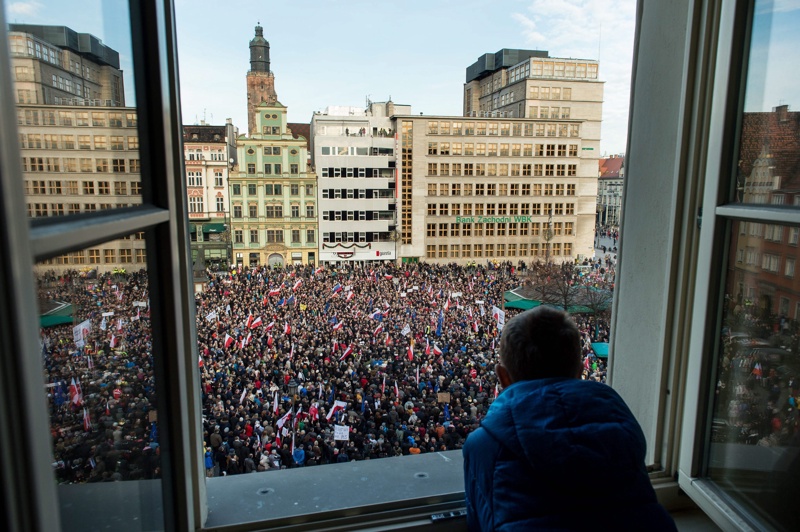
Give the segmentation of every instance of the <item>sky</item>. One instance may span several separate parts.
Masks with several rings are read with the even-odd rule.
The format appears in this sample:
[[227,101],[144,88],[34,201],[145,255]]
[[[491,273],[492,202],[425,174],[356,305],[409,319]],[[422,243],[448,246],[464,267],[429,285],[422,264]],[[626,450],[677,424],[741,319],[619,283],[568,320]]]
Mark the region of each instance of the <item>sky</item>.
[[[271,47],[271,65],[279,101],[288,107],[290,122],[309,122],[313,113],[330,105],[365,106],[367,99],[411,105],[414,114],[461,115],[465,70],[481,55],[508,48],[547,50],[554,57],[600,59],[599,79],[605,81],[601,149],[603,155],[625,152],[635,20],[635,0],[297,0],[293,2],[230,0],[224,3],[210,0],[175,0],[183,123],[222,123],[230,117],[243,134],[247,128],[245,79],[249,64],[249,43],[259,22]],[[13,0],[5,4],[9,22],[66,25],[79,32],[92,33],[119,52],[126,79],[126,99],[134,102],[127,5],[125,0]],[[767,110],[781,103],[797,104],[791,98],[799,90],[779,61],[783,45],[796,50],[794,34],[800,25],[800,0],[760,0],[759,8],[777,11],[778,15],[766,14],[757,19],[752,53],[759,58],[758,78],[764,82],[749,83],[745,110]]]

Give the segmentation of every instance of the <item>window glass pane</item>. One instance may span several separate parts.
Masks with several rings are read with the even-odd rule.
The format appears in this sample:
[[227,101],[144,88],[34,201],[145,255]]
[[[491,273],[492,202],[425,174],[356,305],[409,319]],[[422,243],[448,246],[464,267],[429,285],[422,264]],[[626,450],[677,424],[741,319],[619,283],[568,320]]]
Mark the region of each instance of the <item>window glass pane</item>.
[[720,353],[715,378],[716,386],[708,458],[708,475],[721,489],[780,529],[797,529],[797,509],[787,497],[800,491],[800,476],[798,472],[798,426],[800,411],[797,407],[800,396],[800,293],[796,271],[799,227],[735,221],[731,225],[732,243],[727,268]]
[[[134,93],[130,27],[127,4],[123,2],[96,3],[103,8],[95,17],[84,17],[80,25],[68,25],[56,15],[57,10],[43,11],[36,25],[11,23],[8,29],[11,42],[33,42],[43,53],[30,55],[26,47],[12,47],[11,62],[15,73],[14,80],[23,177],[29,216],[37,218],[132,206],[141,203],[140,167],[138,119]],[[92,46],[92,54],[85,53],[84,46]]]
[[735,170],[735,187],[734,202],[796,206],[800,203],[794,201],[798,178],[797,156],[800,151],[800,113],[790,107],[800,105],[800,80],[793,69],[786,69],[785,58],[789,50],[796,49],[800,42],[796,29],[800,19],[800,9],[795,7],[787,12],[770,2],[761,0],[755,3],[740,139],[738,166]]
[[[63,529],[111,528],[122,517],[139,521],[144,529],[163,528],[160,473],[161,463],[156,406],[157,384],[155,380],[151,336],[150,315],[145,243],[142,232],[121,239],[100,244],[39,262],[35,267],[40,312],[44,392],[47,396],[54,458],[53,469],[54,480],[57,484]],[[87,486],[102,482],[120,482],[126,485],[101,497],[105,504],[116,502],[114,512],[83,513]]]

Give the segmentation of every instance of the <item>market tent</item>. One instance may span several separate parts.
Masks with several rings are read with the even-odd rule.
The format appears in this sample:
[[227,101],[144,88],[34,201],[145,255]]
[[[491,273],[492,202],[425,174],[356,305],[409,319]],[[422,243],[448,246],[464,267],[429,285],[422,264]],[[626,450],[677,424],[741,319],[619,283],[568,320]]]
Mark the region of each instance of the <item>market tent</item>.
[[51,327],[64,324],[69,324],[73,323],[73,305],[65,302],[49,300],[51,301],[40,301],[39,306],[42,311],[40,317],[40,327]]
[[591,344],[593,350],[598,358],[608,358],[609,352],[609,344],[606,342],[597,342]]
[[505,309],[514,309],[529,310],[536,307],[540,306],[542,303],[539,301],[533,300],[520,299],[513,301],[505,303]]
[[67,324],[73,324],[73,316],[68,316],[46,315],[44,316],[40,316],[40,326],[44,328]]

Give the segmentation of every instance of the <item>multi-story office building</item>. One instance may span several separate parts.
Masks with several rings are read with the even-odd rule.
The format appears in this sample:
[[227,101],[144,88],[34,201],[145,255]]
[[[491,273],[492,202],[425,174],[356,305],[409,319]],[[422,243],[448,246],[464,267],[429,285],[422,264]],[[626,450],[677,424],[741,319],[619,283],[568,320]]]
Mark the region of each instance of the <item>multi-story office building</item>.
[[320,212],[319,230],[320,236],[319,258],[321,262],[359,261],[360,262],[396,260],[396,144],[392,114],[411,114],[410,106],[401,106],[390,102],[370,103],[366,110],[352,107],[329,107],[322,113],[315,113],[311,123],[312,145],[312,165],[316,170],[318,181],[318,204]]
[[47,104],[80,104],[106,106],[125,106],[123,79],[118,52],[106,46],[95,36],[85,33],[79,33],[67,27],[20,24],[9,24],[9,41],[13,62],[16,95],[18,103]]
[[574,117],[583,122],[582,138],[599,140],[603,93],[603,83],[598,78],[599,61],[549,57],[548,51],[508,49],[503,49],[493,54],[483,54],[476,63],[467,68],[464,89],[464,116],[491,116],[536,118],[552,120],[568,120]]
[[[133,206],[141,203],[139,141],[136,110],[131,108],[17,104],[20,146],[22,154],[22,167],[28,214],[32,218],[66,215]],[[145,267],[146,256],[142,233],[137,233],[115,241],[99,244],[88,249],[41,261],[42,269],[59,271],[68,269],[97,268],[106,271],[115,268]]]
[[237,132],[229,118],[224,126],[202,125],[183,126],[184,153],[187,176],[187,195],[188,199],[192,256],[196,266],[199,258],[202,264],[226,267],[230,264],[231,255],[230,248],[231,237],[230,226],[229,172],[235,161],[235,141]]
[[624,169],[624,156],[619,155],[599,160],[599,168],[597,202],[597,221],[600,226],[607,226],[618,227],[621,219],[621,205],[623,189]]
[[[93,35],[76,32],[64,26],[43,26],[11,24],[9,34],[24,182],[28,215],[32,218],[76,214],[133,206],[141,203],[139,140],[136,108],[123,107],[125,99],[118,52],[104,45]],[[147,258],[141,232],[117,240],[41,261],[39,265],[43,270],[92,269],[107,271],[117,268],[143,268]]]
[[592,253],[597,183],[597,158],[583,156],[587,147],[597,150],[599,141],[581,137],[581,120],[472,118],[409,115],[395,117],[401,153],[398,159],[400,209],[399,224],[399,256],[405,260],[423,260],[443,263],[491,260],[530,260],[536,257],[569,260]]
[[243,265],[270,264],[315,264],[317,260],[317,230],[316,177],[308,166],[307,142],[305,138],[293,136],[291,129],[287,127],[287,108],[278,102],[273,105],[263,104],[255,108],[257,133],[237,139],[238,167],[230,174],[231,224],[233,231],[234,262]]

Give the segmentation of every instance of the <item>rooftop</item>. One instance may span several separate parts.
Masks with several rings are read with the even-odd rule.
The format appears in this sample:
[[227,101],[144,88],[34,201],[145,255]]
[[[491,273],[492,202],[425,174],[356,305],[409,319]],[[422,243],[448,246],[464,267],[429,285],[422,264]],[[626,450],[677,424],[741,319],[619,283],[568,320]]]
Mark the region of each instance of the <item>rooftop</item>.
[[115,50],[104,45],[100,39],[88,33],[79,33],[65,26],[56,26],[21,24],[13,24],[9,25],[9,31],[27,33],[55,46],[72,51],[97,63],[120,69],[119,53]]

